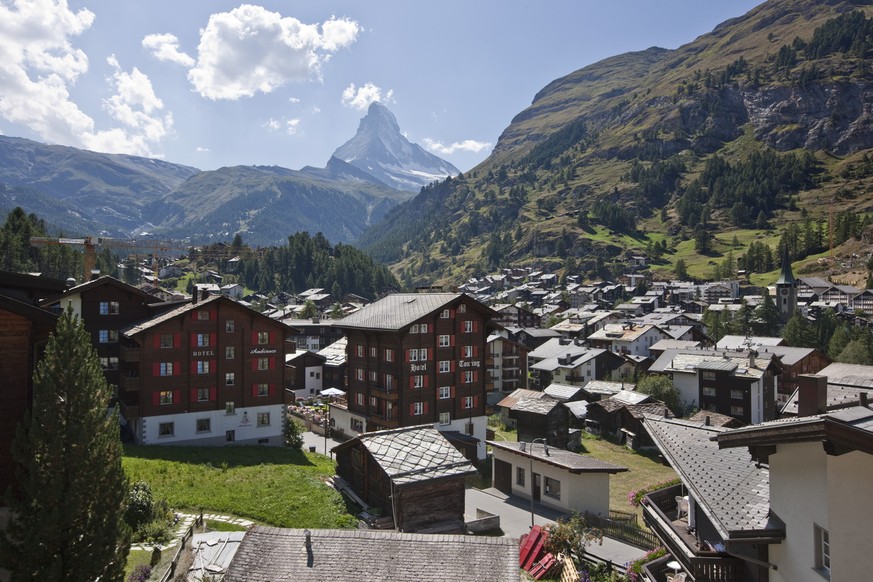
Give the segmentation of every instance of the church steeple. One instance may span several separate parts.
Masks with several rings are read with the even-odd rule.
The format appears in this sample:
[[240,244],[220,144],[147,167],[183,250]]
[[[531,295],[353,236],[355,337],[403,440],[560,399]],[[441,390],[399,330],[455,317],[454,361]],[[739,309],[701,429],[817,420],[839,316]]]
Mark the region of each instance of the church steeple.
[[781,317],[785,322],[792,317],[796,309],[797,303],[797,298],[796,294],[797,282],[792,273],[791,264],[787,250],[783,251],[783,258],[781,271],[779,277],[775,283],[776,291],[776,303]]

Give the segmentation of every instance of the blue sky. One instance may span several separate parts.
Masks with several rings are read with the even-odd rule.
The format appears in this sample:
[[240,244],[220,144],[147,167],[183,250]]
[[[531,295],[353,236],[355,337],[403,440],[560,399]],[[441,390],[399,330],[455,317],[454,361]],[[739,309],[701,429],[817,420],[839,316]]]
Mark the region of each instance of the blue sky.
[[323,166],[335,149],[353,136],[369,102],[379,100],[393,112],[408,138],[466,171],[485,159],[512,118],[530,104],[535,94],[550,81],[611,55],[657,46],[674,49],[761,3],[757,0],[715,2],[696,0],[444,0],[437,2],[398,0],[228,2],[224,0],[0,0],[0,133],[99,151],[154,157],[207,170],[234,165]]

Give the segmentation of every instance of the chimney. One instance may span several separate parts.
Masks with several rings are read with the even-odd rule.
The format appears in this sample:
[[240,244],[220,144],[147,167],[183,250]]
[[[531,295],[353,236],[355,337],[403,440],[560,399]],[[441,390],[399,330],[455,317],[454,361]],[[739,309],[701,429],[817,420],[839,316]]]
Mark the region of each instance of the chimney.
[[197,304],[198,300],[199,291],[199,287],[195,286],[193,287],[192,300],[192,304]]
[[749,368],[756,368],[756,361],[757,351],[755,350],[750,350],[749,353]]
[[704,425],[706,426],[710,426],[711,424],[711,419],[709,415],[706,415],[704,421]]
[[307,550],[311,550],[311,534],[310,530],[304,528],[304,532],[305,540],[304,544],[307,549]]
[[808,416],[821,413],[825,411],[827,403],[827,377],[825,376],[810,374],[798,374],[798,416]]
[[859,405],[863,407],[868,407],[868,393],[863,391],[862,391],[860,392],[859,393]]

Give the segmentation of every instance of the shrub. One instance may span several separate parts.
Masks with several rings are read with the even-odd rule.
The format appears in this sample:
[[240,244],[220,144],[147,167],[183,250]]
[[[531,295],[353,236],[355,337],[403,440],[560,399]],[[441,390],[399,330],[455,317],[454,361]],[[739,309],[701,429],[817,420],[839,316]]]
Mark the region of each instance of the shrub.
[[128,495],[128,501],[124,516],[125,521],[134,532],[153,519],[154,502],[152,492],[147,482],[139,481],[134,484],[131,488]]
[[671,480],[651,485],[635,490],[630,490],[627,496],[629,504],[635,507],[639,507],[643,496],[650,492],[672,486],[681,483],[680,479],[676,478]]
[[644,556],[629,564],[627,569],[628,579],[632,582],[637,582],[643,580],[642,571],[643,565],[666,555],[667,553],[666,548],[661,547],[648,551]]
[[152,570],[152,566],[145,564],[141,564],[136,566],[128,576],[126,580],[129,582],[146,582],[149,578],[151,574]]
[[286,420],[284,431],[285,442],[285,446],[297,450],[301,450],[303,446],[303,433],[305,429],[301,424],[289,416]]

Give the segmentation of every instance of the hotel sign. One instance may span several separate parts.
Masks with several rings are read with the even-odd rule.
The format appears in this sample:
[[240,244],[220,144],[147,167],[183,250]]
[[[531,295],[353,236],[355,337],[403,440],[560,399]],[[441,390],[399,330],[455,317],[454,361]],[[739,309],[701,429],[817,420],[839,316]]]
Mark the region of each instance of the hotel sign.
[[270,348],[253,348],[250,352],[251,355],[267,355],[276,354],[278,350]]

